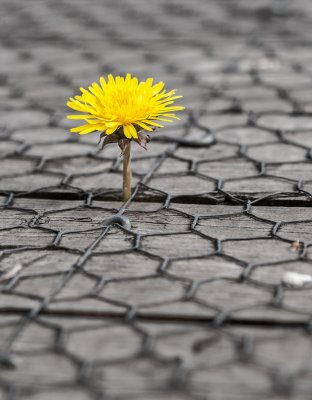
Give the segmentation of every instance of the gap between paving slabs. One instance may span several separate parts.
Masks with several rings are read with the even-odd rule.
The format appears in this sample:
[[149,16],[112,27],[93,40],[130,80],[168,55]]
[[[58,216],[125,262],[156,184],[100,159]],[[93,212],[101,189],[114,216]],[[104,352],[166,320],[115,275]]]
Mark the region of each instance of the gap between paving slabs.
[[[62,289],[75,273],[76,269],[78,269],[83,265],[99,242],[103,239],[110,229],[111,225],[107,225],[103,232],[94,241],[72,266],[67,273],[51,293],[43,299],[43,301],[26,313],[26,315],[22,316],[17,328],[13,333],[7,343],[7,347],[1,351],[0,361],[1,363],[10,365],[11,362],[10,349],[16,339],[27,325],[42,312],[57,293]],[[131,201],[135,198],[140,186],[136,184],[131,197],[128,202],[122,205],[118,210],[117,215],[125,226],[129,227],[129,221],[122,219],[124,213]],[[153,173],[166,157],[165,153],[164,155],[158,158],[150,170],[141,181],[144,184],[150,178]],[[12,194],[9,194],[5,206],[9,205],[13,198]],[[88,197],[87,202],[92,201],[92,197]]]
[[[116,215],[106,221],[107,226],[85,251],[80,255],[78,259],[61,279],[52,292],[28,312],[27,309],[19,308],[3,309],[1,313],[11,313],[12,311],[23,314],[21,321],[18,328],[11,338],[11,344],[16,338],[24,327],[34,318],[40,314],[45,315],[55,314],[56,315],[80,315],[86,317],[89,313],[91,318],[93,313],[75,310],[50,310],[46,309],[49,304],[54,298],[67,284],[90,256],[96,249],[97,245],[103,240],[109,231],[113,223],[119,223],[124,224],[124,228],[129,230],[130,226],[125,214],[132,201],[137,199],[141,187],[147,183],[153,174],[166,158],[166,152],[156,160],[153,166],[140,183],[136,185],[131,198],[128,203],[121,205]],[[259,318],[254,320],[249,316],[249,319],[234,317],[223,312],[218,312],[216,316],[196,316],[188,315],[180,317],[176,317],[158,314],[150,315],[148,309],[145,314],[138,311],[131,307],[127,312],[123,312],[114,314],[109,312],[99,313],[95,312],[93,317],[99,316],[107,318],[118,317],[124,317],[129,321],[142,318],[148,320],[159,319],[177,321],[190,320],[212,322],[216,326],[220,326],[225,323],[231,322],[235,324],[244,324],[274,326],[277,324],[292,326],[305,326],[308,330],[310,325],[308,313],[301,313],[302,318],[295,318],[295,320],[283,320],[277,321],[274,316],[263,319]],[[265,200],[270,199],[274,196],[266,195],[253,201],[246,201],[241,198],[230,195],[227,202],[219,203],[224,206],[232,204],[246,204],[246,210],[250,209],[252,203],[259,205],[267,205]],[[51,193],[38,193],[34,192],[27,195],[29,196],[18,195],[17,198],[27,197],[34,198],[55,198],[55,194]],[[272,298],[272,307],[278,310],[280,306],[279,297],[281,288],[275,288],[277,289]],[[173,199],[178,203],[190,204],[195,197],[189,196],[185,202],[183,197]],[[9,195],[5,204],[8,208],[14,200],[14,195]],[[166,198],[164,205],[165,209],[170,205],[170,197],[165,196]],[[93,199],[91,194],[86,200],[86,205],[90,205]],[[185,300],[191,297],[191,292],[197,289],[191,286],[189,292]],[[176,150],[180,143],[178,143],[170,147],[170,151]],[[218,203],[215,198],[208,198],[208,203]],[[297,202],[288,200],[293,207],[299,206]],[[283,310],[291,314],[295,312],[292,308]],[[104,204],[105,202],[104,198],[99,197],[97,200]],[[273,202],[271,204],[276,206],[282,204]],[[156,209],[159,208],[159,203],[155,203]],[[146,198],[150,203],[150,198],[146,196]],[[245,279],[243,273],[241,279]],[[61,194],[56,196],[58,199]]]
[[[22,307],[13,309],[14,308],[3,310],[2,316],[18,315],[20,318],[20,320],[9,339],[8,351],[4,351],[2,359],[3,364],[7,363],[8,368],[11,362],[10,355],[10,345],[18,339],[20,334],[23,334],[24,328],[30,325],[39,321],[41,317],[48,317],[45,319],[51,319],[55,316],[63,316],[63,320],[65,319],[71,321],[75,319],[75,314],[82,317],[83,319],[87,319],[88,323],[90,323],[90,320],[96,320],[99,318],[101,318],[114,321],[119,320],[119,321],[123,320],[123,323],[131,327],[135,325],[137,321],[148,321],[148,324],[151,325],[153,321],[157,322],[157,325],[161,324],[165,322],[173,322],[177,327],[180,322],[183,326],[185,320],[189,326],[193,321],[197,321],[206,327],[206,326],[214,324],[214,327],[218,329],[218,334],[219,332],[221,337],[221,330],[230,326],[230,330],[243,326],[247,327],[252,326],[250,327],[255,327],[258,332],[262,326],[265,326],[265,329],[270,330],[270,332],[274,331],[278,327],[282,327],[283,331],[282,334],[288,335],[290,329],[292,333],[298,329],[302,328],[307,334],[311,333],[310,324],[310,317],[311,317],[309,313],[302,313],[298,312],[297,315],[301,318],[293,318],[297,314],[295,309],[288,310],[292,312],[287,314],[287,310],[283,309],[281,301],[283,297],[283,289],[280,287],[276,288],[275,292],[273,292],[271,297],[272,303],[272,308],[277,314],[282,314],[283,310],[286,314],[284,319],[282,318],[278,320],[272,315],[269,316],[261,313],[256,315],[256,309],[251,308],[250,310],[246,310],[249,312],[249,319],[245,319],[241,316],[235,316],[220,312],[214,313],[208,315],[208,309],[203,308],[203,314],[199,315],[195,315],[195,313],[191,311],[183,318],[182,316],[178,318],[171,315],[166,315],[163,313],[158,315],[155,313],[152,315],[148,308],[145,311],[145,315],[140,314],[135,312],[135,308],[129,308],[119,315],[115,313],[106,312],[100,313],[95,312],[97,311],[89,312],[91,310],[85,311],[80,308],[73,310],[68,309],[68,310],[55,309],[51,310],[48,307],[51,302],[57,295],[60,292],[70,284],[75,276],[76,275],[81,278],[80,273],[81,267],[83,267],[85,261],[89,259],[90,252],[94,253],[97,249],[96,245],[99,245],[106,240],[106,237],[112,229],[116,229],[112,227],[107,229],[104,233],[103,229],[99,231],[100,233],[97,238],[96,238],[89,242],[91,243],[87,249],[81,253],[77,254],[77,258],[82,261],[74,263],[74,267],[70,262],[68,266],[71,266],[70,270],[61,275],[61,281],[57,282],[55,288],[46,296],[41,300],[34,306],[30,306],[29,309],[24,309],[22,314],[19,312],[22,311]],[[237,204],[242,207],[245,206],[247,210],[251,206],[274,206],[277,210],[278,206],[286,206],[290,208],[295,212],[296,212],[297,207],[309,206],[311,197],[309,199],[308,195],[304,197],[304,191],[301,190],[300,192],[303,196],[299,198],[294,195],[294,190],[286,194],[286,198],[283,193],[276,193],[273,195],[260,193],[254,196],[250,194],[251,195],[242,195],[238,192],[239,193],[232,193],[234,192],[229,193],[226,188],[226,191],[222,191],[222,186],[218,192],[214,193],[210,196],[183,196],[173,198],[174,202],[174,207],[178,208],[182,205],[195,203],[212,204],[221,203],[215,208],[224,206],[230,208],[233,204]],[[75,8],[73,5],[62,2],[58,2],[58,6],[63,3],[64,10],[68,12],[68,17],[76,19],[79,23],[83,22],[87,22],[89,27],[92,26],[95,28],[94,33],[101,25],[98,20],[98,24],[94,23],[91,17],[91,21],[87,18],[90,12],[90,16],[91,14],[92,8],[88,5],[84,8],[75,13]],[[61,200],[65,202],[65,199],[72,200],[80,199],[82,195],[82,198],[88,194],[85,192],[77,192],[76,196],[70,193],[64,193],[60,192],[56,194],[57,193],[51,193],[43,192],[37,191],[39,192],[33,192],[28,195],[30,199],[36,199],[43,198]],[[274,369],[270,370],[269,369],[269,373],[273,379],[274,385],[280,394],[281,393],[288,394],[288,390],[291,385],[292,381],[297,379],[294,377],[290,377],[293,379],[289,379],[287,374],[285,371],[285,376],[280,375],[278,369]],[[144,204],[153,206],[154,204],[151,202],[156,202],[159,207],[159,201],[164,201],[166,206],[170,206],[170,199],[165,193],[161,194],[160,192],[154,191],[155,192],[147,191],[148,195],[142,197],[138,190],[135,194],[135,199],[136,201],[132,203],[127,205],[127,207],[139,200],[147,202]],[[104,32],[103,38],[107,36],[111,39],[115,36],[121,40],[128,38],[129,32],[126,24],[113,24],[114,21],[112,21],[112,27],[109,26],[108,32]],[[237,361],[245,358],[246,360],[250,359],[249,357],[253,352],[253,346],[252,341],[248,340],[250,338],[248,337],[244,340],[238,341],[237,346],[238,352],[237,357]],[[210,373],[203,377],[202,381],[209,381],[208,388],[208,392],[211,388],[211,384],[213,385],[214,379],[221,388],[221,391],[223,387],[230,387],[227,385],[227,381],[231,382],[231,376],[235,376],[235,368],[234,370],[234,374],[231,372],[224,381],[225,382],[220,382],[220,378],[217,377],[220,375],[220,370],[216,370],[215,372],[210,370]],[[247,373],[252,370],[252,365],[248,363],[243,372],[243,380],[239,382],[241,383],[239,390],[241,391],[245,393],[244,398],[248,399],[252,397],[248,393],[249,388],[247,387],[247,395],[245,391],[246,389],[246,383],[248,385],[248,381],[250,381],[250,375]],[[91,193],[87,201],[87,204],[91,204],[92,200],[99,200],[105,208],[108,200],[116,200],[116,192],[114,193],[103,193],[93,198],[93,196]],[[275,337],[274,345],[275,351],[273,348],[273,352],[278,352],[282,355],[289,360],[293,359],[293,363],[297,363],[295,359],[300,357],[302,353],[294,353],[295,357],[293,358],[287,352],[283,346],[278,347],[278,344],[281,342],[278,336],[277,339]],[[187,390],[187,386],[183,382],[187,376],[182,369],[178,368],[175,375],[175,388],[182,388],[183,391]],[[201,342],[197,343],[199,349],[202,345],[202,349],[203,348],[211,343],[213,344],[211,347],[215,355],[219,353],[219,349],[217,345],[212,341],[209,342],[209,337],[205,339],[205,336]],[[189,286],[188,297],[185,302],[181,302],[177,304],[180,309],[186,307],[188,303],[192,296],[197,289],[196,284]],[[149,29],[153,30],[153,24],[150,24],[150,20],[145,20],[145,18],[140,18],[140,12],[132,12],[132,18],[139,17],[134,21],[142,23],[145,21],[145,25]],[[168,22],[168,27],[171,27],[171,24],[174,19],[173,17],[175,13],[175,6],[173,6],[173,13],[167,13],[170,9],[166,4],[166,13],[163,13],[164,20]],[[62,332],[58,331],[59,335],[56,335],[55,342],[53,342],[55,352],[59,351],[59,355],[63,350],[61,340]],[[271,226],[274,231],[275,228],[274,234],[282,234],[286,235],[286,240],[289,236],[289,229],[284,230],[283,226],[279,226],[277,224]],[[145,351],[145,355],[152,354],[148,352],[151,350],[150,337],[146,337],[146,340],[144,346],[142,346],[142,352]],[[199,43],[202,39],[203,46],[207,46],[207,35],[200,37],[196,31],[196,34],[196,38],[194,35],[194,42]],[[185,21],[185,23],[192,20],[192,15],[197,15],[192,13],[191,7],[186,6],[185,14],[188,21]],[[86,371],[81,371],[80,364],[78,369],[77,367],[77,378],[85,377],[85,385],[87,386],[86,378],[87,374]],[[218,26],[223,26],[225,32],[227,31],[228,25],[232,21],[237,21],[237,17],[228,21],[225,26],[223,18]],[[260,9],[258,13],[257,12],[258,19],[263,19],[263,14],[265,17],[268,13],[268,9]],[[27,16],[27,11],[25,16],[21,13],[23,23],[20,24],[15,24],[16,31],[22,33],[19,30],[19,25],[23,28],[25,24],[25,20]],[[38,10],[38,14],[42,14],[46,13],[46,9],[39,7],[43,5],[39,2],[36,6],[36,10]],[[257,367],[261,366],[261,362],[258,366],[257,363],[259,360],[259,354],[257,354],[254,361],[257,368],[257,375],[261,375],[261,370]],[[248,268],[241,281],[242,285],[248,277],[250,272],[252,274],[252,268]],[[207,26],[212,24],[209,24],[209,20],[211,17],[211,13],[209,9],[209,15],[204,13],[203,13],[203,17],[206,21]],[[20,8],[18,4],[13,2],[12,6],[15,13],[19,15],[20,11],[19,10]],[[172,28],[173,32],[179,25],[181,30],[185,31],[184,23],[179,22],[181,23],[175,27],[174,23]],[[119,210],[119,215],[127,215],[126,208],[122,206]],[[281,239],[277,242],[285,246],[289,246],[291,244],[287,240],[285,241]],[[282,25],[286,27],[287,30],[287,19],[285,19],[285,13],[282,13],[283,17]],[[250,242],[238,241],[236,242],[238,249],[245,243],[250,244]],[[146,2],[142,1],[140,4],[143,10],[147,10],[149,6],[145,5]],[[31,25],[33,24],[32,19],[36,20],[36,13],[34,18],[29,11],[29,18]],[[279,262],[277,259],[275,266],[273,262],[272,266],[268,266],[269,271],[271,267],[275,267],[279,268]],[[264,282],[267,278],[267,275],[263,274],[265,275],[257,276],[257,279],[264,279]],[[229,282],[225,280],[224,282],[225,286],[225,290],[229,290]],[[10,200],[8,195],[8,205],[13,204],[13,208],[15,204],[10,202],[14,200],[14,195]],[[12,393],[8,394],[7,398],[16,398],[13,390]],[[21,196],[17,195],[16,198],[21,198],[26,197],[27,193],[20,193]],[[221,45],[220,51],[227,53],[222,47],[222,43],[218,42],[218,49]],[[124,9],[122,6],[123,13],[124,12],[128,19],[128,8]],[[55,3],[51,2],[50,6],[53,10],[59,7],[55,7]],[[165,274],[166,270],[165,265],[163,265],[163,270],[162,268],[160,273]],[[288,181],[284,181],[286,186],[292,184],[291,179]],[[274,8],[271,12],[269,8],[269,15],[275,16]],[[265,37],[269,33],[270,35],[270,29],[266,29],[264,33]],[[290,341],[291,345],[297,340],[292,336]],[[263,239],[260,239],[259,246],[260,247],[265,244],[265,241],[260,241]],[[85,330],[82,333],[82,341],[85,341]],[[133,369],[132,365],[126,364],[129,371]],[[101,15],[94,12],[94,18],[101,17]],[[67,43],[69,43],[71,50],[73,47],[69,37]],[[273,184],[278,183],[278,180],[275,178],[272,179]],[[116,36],[114,30],[118,25],[118,33]],[[302,291],[303,295],[308,295],[308,290]],[[225,371],[227,366],[228,361],[227,358],[224,366]],[[234,397],[231,389],[227,394],[231,393],[230,397]],[[238,108],[246,106],[238,103]],[[307,230],[303,230],[306,235],[309,228],[310,227],[306,227]],[[64,23],[62,26],[67,29],[67,23]],[[204,223],[201,227],[202,230],[206,229]],[[16,296],[10,296],[8,292],[8,299],[15,297]],[[196,386],[201,385],[200,378]],[[301,385],[301,382],[297,385],[301,388],[305,384]],[[297,256],[304,256],[303,251]],[[293,291],[292,294],[299,293],[300,295],[300,292]],[[261,32],[263,32],[263,25],[259,25],[261,26]],[[97,41],[92,38],[92,44]],[[184,40],[185,36],[180,36],[182,37],[181,42]],[[298,28],[300,26],[304,26],[304,24],[298,24]],[[111,28],[113,29],[112,34],[109,33]],[[81,42],[78,35],[77,42]],[[302,188],[298,182],[298,189]],[[65,357],[68,357],[68,353],[64,353]],[[136,364],[134,359],[130,361],[134,363],[132,364]],[[255,107],[252,103],[248,106]],[[132,11],[135,11],[135,3]],[[125,35],[121,35],[122,32],[125,31]],[[14,360],[12,360],[12,366],[14,366]],[[12,384],[18,384],[17,380]],[[36,380],[36,384],[42,383]],[[195,395],[189,398],[195,399]],[[280,220],[278,217],[275,221],[276,222]],[[221,243],[215,242],[216,246]],[[209,355],[205,354],[207,358],[210,358]],[[61,28],[60,38],[62,34],[62,28]],[[236,16],[239,15],[236,9]],[[49,63],[46,63],[46,66],[49,67]],[[167,352],[170,348],[167,345]],[[269,354],[272,350],[269,347]],[[159,370],[155,368],[155,371],[160,372]],[[306,372],[301,368],[302,373]],[[275,24],[270,24],[270,26],[275,26]],[[228,35],[232,37],[232,32]],[[240,255],[238,253],[238,259],[240,259]],[[155,307],[159,309],[159,304]],[[266,307],[264,311],[269,311]],[[262,396],[267,398],[272,396]],[[284,354],[285,350],[288,357]],[[60,36],[56,36],[57,41],[59,37]],[[225,76],[221,79],[227,79]],[[182,146],[184,143],[178,143]],[[184,347],[183,349],[187,347],[184,343]],[[144,396],[144,399],[148,397],[150,396]],[[161,164],[162,160],[158,159]],[[215,212],[216,215],[221,213]],[[257,238],[253,237],[253,239],[258,240]],[[141,393],[140,399],[143,398]],[[198,15],[202,15],[199,11]],[[289,52],[289,48],[287,48],[287,52]],[[66,74],[62,76],[66,78]],[[211,77],[215,80],[215,76]],[[261,78],[260,76],[256,77],[254,78]],[[304,248],[303,250],[305,251],[308,249]],[[184,270],[184,274],[188,272]],[[291,328],[287,331],[287,327]],[[87,363],[83,367],[88,366]],[[239,23],[242,20],[238,19]],[[238,50],[234,49],[235,53]],[[207,386],[202,391],[204,392]],[[195,22],[197,26],[197,19]],[[251,203],[247,201],[250,199]],[[11,290],[9,286],[8,291]],[[311,336],[305,335],[309,338]],[[294,197],[291,199],[292,194]],[[76,349],[78,350],[79,344]],[[186,29],[188,26],[186,23]],[[188,32],[187,28],[185,32]],[[255,91],[258,88],[254,88]],[[250,186],[250,180],[248,185]],[[21,189],[17,188],[17,191]],[[56,278],[60,278],[57,275]],[[255,382],[252,379],[251,382]],[[173,388],[173,382],[171,387]],[[254,386],[258,388],[258,385]],[[218,397],[220,399],[220,393]],[[96,397],[97,400],[100,397]],[[197,5],[199,6],[200,1]],[[229,9],[231,10],[232,5]],[[231,321],[229,318],[232,317]],[[242,6],[239,4],[240,8]],[[24,9],[22,8],[22,9],[24,13]],[[40,29],[38,31],[40,34]],[[102,41],[100,42],[102,46]],[[281,186],[283,186],[282,181]],[[277,199],[277,194],[279,195]],[[172,208],[173,203],[171,203]],[[55,239],[60,239],[59,237]],[[263,317],[265,315],[266,319]],[[119,327],[122,325],[120,323]],[[212,394],[211,398],[214,396]],[[116,2],[111,3],[115,4]],[[241,25],[244,27],[244,24]],[[300,37],[300,34],[297,35]],[[148,184],[148,181],[145,182]],[[230,250],[233,251],[233,248]],[[144,281],[141,282],[144,284]],[[107,378],[107,375],[104,377]],[[50,17],[50,13],[48,16]],[[194,24],[192,28],[195,26]],[[188,34],[190,35],[190,31]],[[301,390],[305,390],[304,388]],[[131,12],[131,5],[130,10]],[[235,96],[235,89],[234,94]],[[131,221],[131,214],[130,219]],[[297,345],[296,350],[297,352]],[[235,6],[234,9],[235,12]],[[214,8],[211,9],[214,10]],[[149,42],[148,45],[149,48]],[[274,82],[275,85],[275,79]],[[277,175],[277,173],[274,174]],[[102,355],[105,356],[105,354]],[[126,389],[129,390],[129,388]],[[299,225],[300,225],[302,220]]]
[[[204,313],[200,315],[193,314],[173,316],[172,314],[167,315],[160,313],[154,311],[151,315],[148,308],[144,311],[135,309],[135,307],[129,308],[126,311],[118,313],[92,311],[74,310],[69,310],[46,309],[55,296],[63,289],[84,264],[85,262],[96,249],[96,247],[110,230],[110,224],[101,233],[88,247],[86,251],[82,252],[78,259],[64,275],[59,283],[50,294],[29,311],[25,308],[14,307],[2,308],[1,313],[23,312],[22,325],[26,324],[31,320],[40,314],[45,315],[64,315],[68,316],[73,315],[107,318],[124,318],[129,322],[136,320],[134,319],[152,320],[156,319],[160,320],[185,321],[209,322],[216,326],[221,326],[226,323],[258,325],[275,326],[277,325],[293,327],[303,326],[310,330],[310,317],[308,313],[303,312],[299,318],[292,319],[290,314],[297,311],[294,309],[281,307],[280,301],[282,288],[278,284],[272,292],[271,306],[276,312],[285,311],[288,313],[287,320],[283,319],[279,320],[275,318],[274,314],[264,318],[258,315],[256,318],[252,318],[253,307],[241,307],[236,311],[242,311],[251,309],[247,319],[237,316],[233,316],[217,309],[214,316]],[[184,299],[185,303],[192,298],[192,293],[198,288],[195,281],[189,288]],[[130,203],[122,205],[116,218],[122,218]],[[166,259],[158,272],[162,274],[166,272],[164,266],[171,260]],[[125,230],[129,229],[128,220],[120,220],[126,223]],[[278,229],[279,224],[272,223],[272,229]],[[242,273],[241,278],[243,280],[247,277],[246,273]],[[14,283],[9,285],[6,290],[10,291]],[[155,303],[156,307],[161,306],[161,302]],[[159,204],[156,203],[154,208],[159,209]],[[249,210],[250,204],[247,203],[246,210]],[[224,206],[222,215],[224,216],[224,209],[230,206]],[[248,266],[247,271],[249,272],[252,266]],[[221,207],[221,205],[216,205],[214,209]],[[228,215],[234,215],[231,211]],[[180,301],[179,306],[183,305]],[[102,281],[99,286],[103,285]],[[166,277],[170,279],[170,275]],[[289,246],[289,241],[286,240]],[[266,302],[265,306],[269,305]],[[134,190],[134,197],[136,192]]]

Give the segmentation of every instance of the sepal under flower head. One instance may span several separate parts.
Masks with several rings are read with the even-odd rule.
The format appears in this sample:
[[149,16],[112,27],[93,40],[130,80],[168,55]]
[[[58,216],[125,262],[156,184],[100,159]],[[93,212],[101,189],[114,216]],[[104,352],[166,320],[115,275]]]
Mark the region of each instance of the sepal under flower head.
[[137,139],[128,139],[124,136],[122,131],[119,130],[114,133],[115,134],[107,135],[103,132],[100,134],[100,138],[99,143],[103,142],[102,143],[102,149],[107,145],[113,143],[118,143],[119,146],[121,150],[121,155],[123,155],[125,151],[131,140],[133,140],[146,150],[147,150],[147,143],[151,142],[150,141],[150,136],[144,133],[140,132],[137,133],[138,137]]

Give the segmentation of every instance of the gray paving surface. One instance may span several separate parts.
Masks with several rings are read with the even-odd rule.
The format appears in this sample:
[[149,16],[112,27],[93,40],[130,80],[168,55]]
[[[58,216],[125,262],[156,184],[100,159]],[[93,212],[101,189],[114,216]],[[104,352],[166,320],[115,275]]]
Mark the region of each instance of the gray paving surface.
[[[307,0],[285,1],[209,0],[175,1],[117,0],[0,0],[0,400],[92,400],[251,400],[274,399],[310,400],[312,391],[311,288],[293,289],[281,283],[284,272],[312,273],[311,207],[312,187],[312,3]],[[99,150],[97,134],[80,137],[69,133],[70,121],[66,119],[66,99],[106,73],[121,74],[129,72],[143,79],[151,76],[182,93],[186,110],[180,122],[154,133],[147,153],[137,146],[133,155],[134,182],[132,200],[125,206],[121,201],[121,159],[116,145]],[[117,224],[109,224],[107,220],[117,213]]]

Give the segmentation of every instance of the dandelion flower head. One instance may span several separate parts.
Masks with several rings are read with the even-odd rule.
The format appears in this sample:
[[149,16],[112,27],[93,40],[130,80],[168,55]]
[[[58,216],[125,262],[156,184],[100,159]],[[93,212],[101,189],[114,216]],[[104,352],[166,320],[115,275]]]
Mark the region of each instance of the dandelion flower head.
[[152,78],[139,82],[137,78],[127,74],[126,77],[108,75],[108,78],[101,77],[99,83],[94,82],[88,89],[80,88],[81,94],[69,99],[67,106],[74,110],[84,114],[69,115],[67,118],[77,120],[84,120],[84,124],[80,126],[72,128],[70,132],[75,132],[82,135],[97,131],[102,131],[106,136],[122,130],[125,137],[129,139],[137,139],[139,130],[153,131],[156,128],[163,128],[164,126],[158,122],[171,122],[175,119],[179,119],[174,113],[185,108],[181,106],[174,106],[174,101],[182,97],[177,95],[175,89],[168,92],[164,89],[164,82],[154,83]]

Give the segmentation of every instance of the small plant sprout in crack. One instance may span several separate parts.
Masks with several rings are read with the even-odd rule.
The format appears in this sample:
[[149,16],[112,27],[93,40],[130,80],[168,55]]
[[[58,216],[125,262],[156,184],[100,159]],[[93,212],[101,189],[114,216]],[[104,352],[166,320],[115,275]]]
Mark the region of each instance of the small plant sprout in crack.
[[147,151],[147,144],[150,140],[150,136],[143,131],[152,132],[157,128],[165,127],[158,122],[171,122],[175,119],[180,119],[175,115],[176,111],[184,110],[184,106],[175,106],[173,102],[183,96],[176,95],[176,90],[166,91],[163,82],[154,83],[152,78],[140,82],[137,78],[128,73],[125,77],[108,75],[107,79],[101,76],[99,84],[95,82],[86,89],[80,88],[81,94],[69,99],[67,106],[81,114],[68,115],[69,119],[84,120],[85,124],[72,128],[71,132],[83,135],[99,131],[102,147],[112,143],[118,143],[123,157],[123,200],[128,201],[131,196],[131,142],[134,141]]

